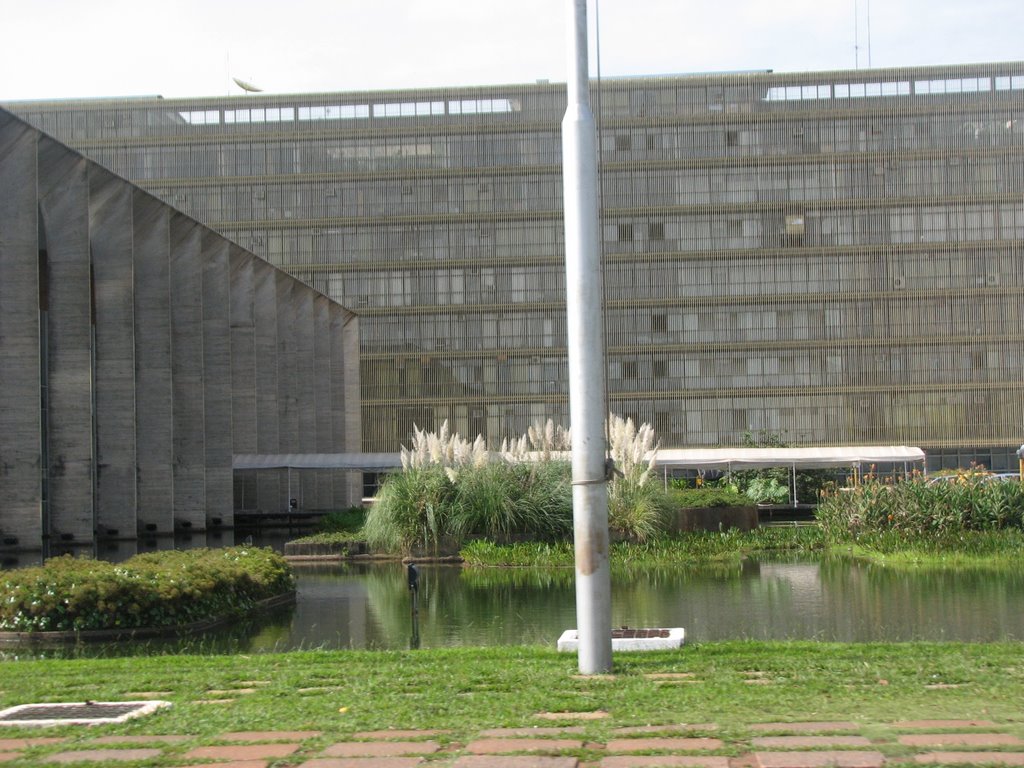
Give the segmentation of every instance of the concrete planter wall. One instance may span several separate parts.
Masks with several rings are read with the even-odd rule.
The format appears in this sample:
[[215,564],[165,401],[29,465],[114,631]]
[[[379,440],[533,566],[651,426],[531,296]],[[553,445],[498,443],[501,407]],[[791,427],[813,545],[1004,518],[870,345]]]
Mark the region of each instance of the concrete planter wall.
[[734,528],[744,531],[748,531],[758,527],[758,510],[755,505],[745,507],[708,507],[704,508],[692,507],[675,509],[669,516],[669,530],[676,532],[684,531],[688,532],[697,531],[716,531]]

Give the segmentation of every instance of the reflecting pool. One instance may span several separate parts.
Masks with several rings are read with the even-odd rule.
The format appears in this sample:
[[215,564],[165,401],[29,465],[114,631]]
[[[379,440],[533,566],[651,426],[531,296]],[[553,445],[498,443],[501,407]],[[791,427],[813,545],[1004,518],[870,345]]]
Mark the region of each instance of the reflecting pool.
[[[1021,572],[965,570],[897,570],[846,560],[825,561],[747,560],[742,565],[681,568],[612,577],[613,626],[685,627],[688,642],[734,639],[806,639],[860,642],[926,640],[992,641],[1024,638],[1024,576]],[[398,564],[299,566],[297,604],[286,613],[268,617],[262,627],[242,643],[250,651],[313,648],[391,649],[464,645],[541,644],[553,646],[563,630],[576,626],[572,570],[484,569],[420,565],[418,616],[415,624],[404,569]]]
[[[1024,639],[1024,573],[1020,570],[900,570],[847,560],[750,560],[740,565],[679,567],[612,576],[613,626],[652,627],[685,627],[687,643],[734,639],[847,641],[988,641]],[[539,643],[553,648],[564,629],[576,627],[573,569],[482,569],[443,565],[419,564],[418,612],[415,622],[404,567],[396,563],[365,565],[296,565],[298,588],[295,604],[254,615],[227,628],[175,640],[80,646],[53,650],[3,648],[0,656],[99,656],[159,653],[242,653],[313,649],[394,649]]]

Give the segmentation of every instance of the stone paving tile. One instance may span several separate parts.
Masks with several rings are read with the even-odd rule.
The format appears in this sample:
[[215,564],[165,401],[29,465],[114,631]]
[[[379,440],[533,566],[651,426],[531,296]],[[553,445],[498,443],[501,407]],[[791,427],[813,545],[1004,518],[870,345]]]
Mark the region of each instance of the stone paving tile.
[[986,764],[1016,766],[1024,766],[1024,753],[994,752],[931,752],[914,756],[915,762],[923,764],[955,765],[960,764]]
[[163,699],[174,695],[172,691],[141,691],[139,692],[127,692],[123,694],[125,699]]
[[301,764],[303,768],[415,768],[424,762],[422,757],[329,757],[327,758],[315,758]]
[[0,752],[0,763],[7,762],[21,757],[21,753],[17,752]]
[[511,738],[507,739],[495,738],[481,739],[470,742],[466,748],[470,753],[491,755],[515,752],[553,752],[574,749],[581,749],[584,743],[580,740],[570,739],[542,738],[538,739],[528,738]]
[[0,739],[0,750],[6,751],[23,749],[34,746],[50,745],[66,741],[66,739],[61,737],[36,737],[34,738],[6,738]]
[[757,737],[751,740],[754,747],[796,749],[830,747],[871,747],[871,742],[867,737],[852,735],[829,735],[827,736],[779,736]]
[[498,756],[488,755],[470,755],[457,758],[452,764],[452,768],[578,768],[578,760],[574,757],[560,757],[537,755]]
[[603,719],[611,716],[607,711],[600,710],[594,711],[570,712],[544,712],[535,714],[534,716],[541,719],[562,721],[563,720],[592,720]]
[[209,695],[213,696],[236,695],[246,695],[258,692],[256,688],[248,687],[250,688],[211,689],[206,692]]
[[754,756],[756,765],[760,768],[882,768],[885,761],[884,755],[876,751],[802,751],[800,752],[756,752]]
[[181,735],[112,735],[90,739],[86,743],[90,745],[113,744],[123,743],[128,744],[163,743],[170,744],[188,741],[193,737]]
[[415,739],[419,737],[429,737],[448,734],[452,731],[440,729],[427,730],[397,729],[385,729],[387,730],[363,731],[354,733],[352,738],[359,739]]
[[43,762],[54,763],[95,762],[100,763],[138,761],[157,757],[162,754],[160,749],[152,749],[140,748],[138,749],[111,749],[66,751],[40,758]]
[[647,755],[643,756],[631,755],[619,755],[602,758],[600,762],[600,768],[729,768],[729,758],[722,756],[688,755]]
[[718,725],[713,723],[697,723],[689,724],[684,723],[680,724],[646,725],[640,726],[627,726],[611,729],[613,734],[621,735],[640,734],[663,733],[670,733],[713,732],[718,730]]
[[987,720],[910,720],[908,721],[898,721],[891,724],[893,728],[900,729],[925,729],[958,728],[989,728],[998,727],[995,722]]
[[495,728],[483,730],[478,734],[482,737],[498,737],[543,736],[558,736],[564,734],[575,734],[584,733],[586,729],[581,726],[549,727],[536,726],[538,727],[506,728]]
[[231,732],[220,734],[216,739],[226,741],[300,741],[311,738],[315,738],[321,735],[321,731],[246,731],[242,732]]
[[700,737],[678,737],[656,738],[646,738],[614,739],[608,741],[606,747],[607,751],[616,753],[646,751],[688,751],[720,749],[724,744],[720,739]]
[[223,762],[196,764],[191,763],[186,766],[182,766],[182,768],[266,768],[269,764],[269,760],[235,760],[227,762]]
[[762,732],[797,732],[801,733],[812,732],[844,731],[859,730],[860,726],[854,722],[846,721],[806,721],[802,722],[770,722],[753,724],[749,726],[750,730]]
[[350,742],[339,742],[329,746],[321,754],[327,757],[391,757],[430,754],[439,751],[440,745],[434,741],[354,741]]
[[234,699],[199,699],[193,701],[194,704],[207,705],[220,705],[233,704],[238,700]]
[[898,737],[898,742],[905,746],[920,747],[962,746],[977,747],[1018,746],[1024,745],[1024,741],[1012,734],[976,732],[972,733],[905,734]]
[[192,758],[235,760],[250,760],[266,758],[278,758],[290,755],[299,749],[297,744],[279,744],[236,745],[222,746],[206,746],[193,749],[186,753],[185,757]]

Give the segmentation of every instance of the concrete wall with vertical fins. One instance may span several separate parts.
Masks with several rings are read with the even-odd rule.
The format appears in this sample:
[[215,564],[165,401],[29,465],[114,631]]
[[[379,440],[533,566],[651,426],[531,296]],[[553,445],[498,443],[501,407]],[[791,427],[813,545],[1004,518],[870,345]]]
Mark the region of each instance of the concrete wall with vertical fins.
[[[341,472],[295,473],[289,484],[286,472],[241,473],[233,480],[233,453],[341,453],[359,451],[358,414],[358,350],[346,339],[358,325],[350,312],[202,225],[0,110],[0,393],[0,548],[32,549],[86,544],[97,538],[124,538],[232,525],[234,508],[280,511],[291,497],[302,496],[304,507],[320,509],[359,503],[359,488]],[[337,409],[354,409],[356,421]]]
[[0,123],[0,191],[0,271],[0,433],[0,484],[3,501],[0,523],[0,540],[12,546],[41,540],[43,519],[41,469],[41,366],[40,307],[37,181],[37,132],[21,124],[9,121]]

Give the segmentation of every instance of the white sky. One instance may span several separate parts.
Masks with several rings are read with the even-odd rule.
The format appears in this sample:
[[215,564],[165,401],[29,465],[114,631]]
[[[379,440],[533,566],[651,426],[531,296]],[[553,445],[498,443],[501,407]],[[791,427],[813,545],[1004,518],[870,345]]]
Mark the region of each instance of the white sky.
[[[229,76],[240,77],[269,91],[286,93],[407,88],[565,80],[565,0],[136,0],[0,0],[0,100],[141,95],[196,96],[241,93]],[[873,67],[1024,60],[1024,0],[770,0],[599,0],[601,75],[611,76],[767,69],[782,71],[847,69],[867,67],[870,17],[870,62]],[[590,0],[590,20],[593,27],[595,0]],[[596,72],[596,56],[591,53],[591,71]]]

